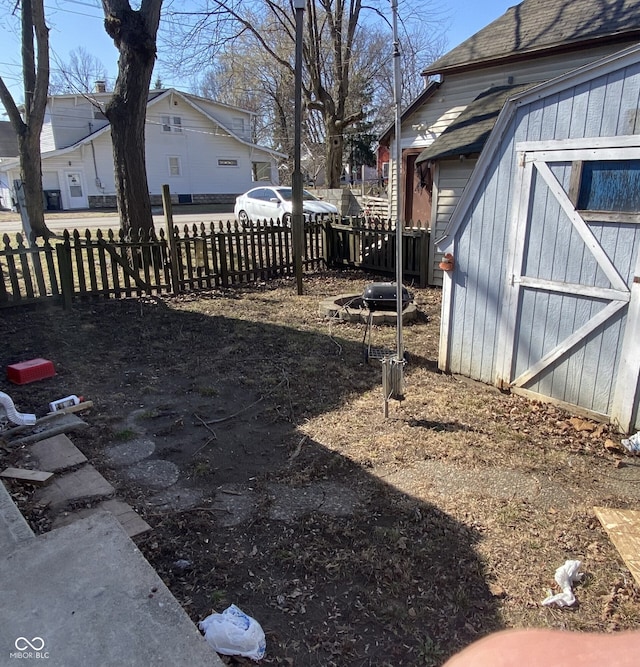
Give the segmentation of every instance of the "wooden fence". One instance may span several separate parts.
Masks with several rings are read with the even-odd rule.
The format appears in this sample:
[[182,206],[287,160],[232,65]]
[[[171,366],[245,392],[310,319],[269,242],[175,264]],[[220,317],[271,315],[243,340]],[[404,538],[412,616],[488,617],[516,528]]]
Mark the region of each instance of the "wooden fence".
[[[327,230],[327,241],[329,262],[330,266],[348,266],[395,278],[397,236],[395,228],[390,220],[378,219],[370,223],[361,218],[354,218],[341,224],[333,223]],[[423,229],[405,229],[402,234],[403,278],[405,282],[412,282],[420,287],[426,287],[428,278],[429,232]]]
[[[130,238],[121,231],[95,232],[65,231],[62,237],[29,247],[20,233],[13,240],[5,233],[0,251],[0,308],[48,300],[58,301],[69,307],[74,299],[135,297],[166,293],[176,293],[262,281],[294,274],[293,242],[290,228],[265,222],[244,227],[236,222],[173,227],[171,235],[161,229]],[[368,224],[359,218],[341,222],[319,219],[305,223],[302,265],[304,271],[317,271],[327,267],[353,267],[393,277],[395,269],[395,233],[388,223]],[[403,235],[405,279],[426,286],[428,233],[420,231],[405,231]]]

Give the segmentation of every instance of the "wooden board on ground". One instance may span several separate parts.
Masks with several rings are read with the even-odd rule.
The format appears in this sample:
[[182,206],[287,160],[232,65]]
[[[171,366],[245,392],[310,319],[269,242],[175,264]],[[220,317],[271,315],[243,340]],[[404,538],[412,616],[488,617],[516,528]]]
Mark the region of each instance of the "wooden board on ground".
[[53,476],[53,473],[44,471],[15,468],[7,468],[0,473],[0,477],[9,478],[27,482],[32,484],[41,485],[48,483]]
[[594,507],[595,513],[614,545],[636,581],[640,586],[640,511],[636,510],[617,509],[600,507]]
[[49,415],[62,414],[68,414],[83,411],[89,409],[93,407],[93,401],[84,401],[80,403],[75,405],[53,412],[46,413]]

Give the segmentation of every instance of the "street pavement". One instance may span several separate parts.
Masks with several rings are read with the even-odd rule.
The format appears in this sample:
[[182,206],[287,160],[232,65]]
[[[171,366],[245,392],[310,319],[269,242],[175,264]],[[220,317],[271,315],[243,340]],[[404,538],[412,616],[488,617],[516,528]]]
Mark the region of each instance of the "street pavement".
[[[119,226],[118,213],[104,213],[86,212],[84,216],[81,211],[72,213],[66,212],[58,213],[45,213],[46,224],[52,232],[61,233],[66,229],[70,231],[77,229],[83,232],[87,229],[92,230],[100,229],[105,232],[110,229],[117,230]],[[174,224],[180,226],[186,224],[233,221],[234,217],[233,212],[218,213],[202,212],[196,213],[174,212],[173,217]],[[6,233],[10,235],[23,230],[19,214],[5,214],[0,217],[0,235]],[[153,216],[156,231],[165,226],[164,214],[155,212]]]

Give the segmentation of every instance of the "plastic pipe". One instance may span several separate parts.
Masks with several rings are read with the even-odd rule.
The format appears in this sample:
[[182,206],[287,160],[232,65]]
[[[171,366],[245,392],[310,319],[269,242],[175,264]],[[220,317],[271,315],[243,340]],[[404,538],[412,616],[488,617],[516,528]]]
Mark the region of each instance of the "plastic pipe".
[[28,425],[34,425],[36,422],[36,414],[27,414],[18,412],[10,396],[3,392],[0,392],[0,405],[6,412],[9,421],[19,426]]

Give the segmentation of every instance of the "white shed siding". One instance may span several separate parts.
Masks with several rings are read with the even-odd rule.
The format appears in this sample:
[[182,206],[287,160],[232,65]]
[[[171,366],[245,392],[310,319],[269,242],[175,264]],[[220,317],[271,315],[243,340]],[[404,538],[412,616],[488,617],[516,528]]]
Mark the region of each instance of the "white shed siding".
[[[624,317],[620,317],[575,353],[543,373],[526,388],[536,393],[557,398],[601,414],[609,414],[612,398],[613,377],[624,331]],[[561,210],[556,199],[547,195],[547,187],[537,181],[534,188],[539,191],[533,198],[532,218],[545,220],[545,231],[540,235],[530,234],[525,266],[526,274],[542,275],[570,284],[587,283],[609,288],[610,283],[591,254],[585,251],[584,243]],[[521,352],[516,356],[514,376],[518,376],[530,366],[533,360],[540,359],[579,327],[587,323],[603,307],[599,300],[523,289],[523,294],[518,334],[533,341],[525,353]],[[591,228],[627,281],[632,278],[634,253],[640,236],[634,229],[612,229],[610,225],[590,224]],[[571,164],[556,164],[552,170],[565,189],[568,190]],[[543,330],[538,330],[540,321],[546,322]]]
[[[457,272],[452,309],[451,320],[457,330],[451,340],[448,362],[452,371],[489,383],[493,381],[496,351],[495,342],[503,285],[501,264],[505,255],[506,241],[505,224],[495,224],[500,210],[510,210],[510,190],[503,187],[510,183],[510,163],[507,168],[501,165],[493,165],[483,179],[482,196],[476,194],[467,233],[458,238],[455,247],[455,263]],[[508,141],[501,151],[509,150],[513,144]]]
[[[519,106],[483,175],[453,239],[457,272],[452,283],[449,318],[447,366],[449,370],[489,383],[496,380],[501,307],[506,276],[506,242],[510,223],[515,213],[514,200],[518,195],[514,182],[520,168],[514,146],[518,143],[622,135],[638,131],[638,110],[640,106],[640,64],[635,64]],[[548,367],[526,389],[602,414],[609,414],[613,399],[613,378],[620,359],[626,315],[619,315],[578,347],[575,353]],[[530,218],[544,222],[541,233],[527,237],[524,275],[551,276],[552,280],[567,283],[587,283],[606,287],[610,284],[559,206],[534,169]],[[527,368],[532,359],[538,359],[602,309],[602,300],[571,294],[526,289],[522,291],[516,335],[529,333],[533,342],[527,350],[515,350],[514,377]],[[589,227],[623,278],[631,285],[640,246],[640,225],[628,225],[615,228],[609,225],[590,223]],[[569,182],[570,163],[553,163],[551,170],[567,191]]]
[[[476,163],[476,159],[462,160],[444,160],[439,162],[437,172],[434,179],[434,193],[433,200],[436,204],[432,210],[431,235],[432,239],[442,236],[453,212],[467,184]],[[442,286],[442,271],[437,267],[442,255],[434,250],[430,254],[430,260],[428,280],[430,285]]]

